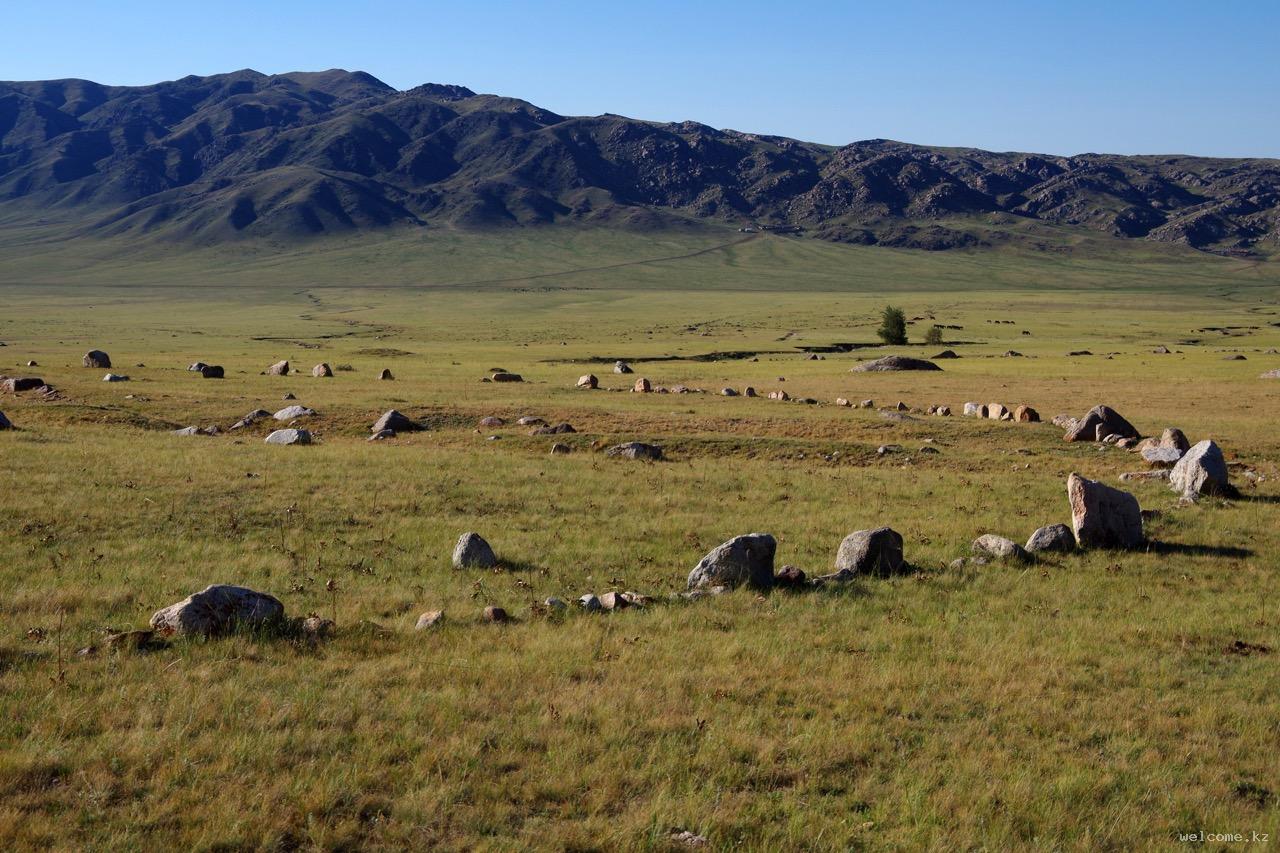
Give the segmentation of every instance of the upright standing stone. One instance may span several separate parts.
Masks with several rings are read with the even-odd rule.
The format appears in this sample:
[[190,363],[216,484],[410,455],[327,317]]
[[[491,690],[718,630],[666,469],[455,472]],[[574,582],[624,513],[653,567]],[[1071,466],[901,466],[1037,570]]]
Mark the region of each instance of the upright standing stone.
[[1202,494],[1219,495],[1231,494],[1228,471],[1224,456],[1219,446],[1213,440],[1204,440],[1191,447],[1174,466],[1170,475],[1170,485],[1173,490],[1187,496],[1197,496]]
[[1079,547],[1115,547],[1128,548],[1140,546],[1144,540],[1140,507],[1137,500],[1133,495],[1073,473],[1067,479],[1067,492],[1072,513],[1072,528]]
[[477,533],[468,532],[461,535],[456,544],[452,558],[452,563],[455,569],[472,568],[491,568],[497,564],[496,557],[488,542]]

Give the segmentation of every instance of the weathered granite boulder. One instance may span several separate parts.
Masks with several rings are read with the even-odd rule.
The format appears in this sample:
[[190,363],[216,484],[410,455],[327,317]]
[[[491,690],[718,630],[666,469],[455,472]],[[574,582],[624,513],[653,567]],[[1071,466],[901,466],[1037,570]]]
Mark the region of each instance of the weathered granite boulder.
[[771,587],[773,580],[773,564],[776,551],[776,541],[772,535],[760,532],[736,537],[718,546],[710,552],[697,564],[688,577],[687,585],[689,590],[707,589],[719,586],[732,588],[745,584],[762,589]]
[[284,616],[284,605],[273,596],[244,587],[229,585],[211,585],[183,600],[158,611],[151,617],[150,626],[162,636],[218,636],[237,629],[259,629],[280,623]]
[[1067,492],[1072,514],[1072,528],[1079,547],[1113,547],[1130,548],[1140,546],[1144,540],[1140,507],[1136,498],[1130,494],[1072,472],[1067,479]]
[[889,575],[901,571],[904,565],[902,536],[888,526],[872,529],[855,531],[847,535],[842,541],[835,557],[834,568],[839,572],[851,572],[857,574]]
[[492,549],[487,541],[477,533],[467,532],[460,536],[455,546],[452,557],[452,563],[455,569],[472,568],[491,568],[497,564],[497,559]]
[[1191,447],[1177,462],[1170,473],[1170,485],[1173,490],[1185,496],[1212,495],[1228,495],[1232,494],[1226,462],[1220,447],[1213,440],[1204,440]]

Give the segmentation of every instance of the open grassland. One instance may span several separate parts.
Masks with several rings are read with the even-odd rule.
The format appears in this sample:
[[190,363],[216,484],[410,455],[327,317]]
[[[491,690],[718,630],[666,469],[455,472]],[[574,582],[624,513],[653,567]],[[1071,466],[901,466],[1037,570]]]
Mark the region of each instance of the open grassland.
[[[924,254],[764,237],[697,254],[741,238],[732,232],[631,237],[551,230],[486,239],[446,234],[424,248],[406,240],[298,254],[91,256],[8,251],[1,266],[0,373],[42,376],[62,398],[0,397],[17,429],[0,435],[0,841],[6,848],[181,849],[670,849],[673,827],[704,834],[715,849],[1166,849],[1185,831],[1279,834],[1280,582],[1280,381],[1257,378],[1280,364],[1280,270],[1193,254]],[[830,405],[836,397],[923,408],[972,400],[1033,405],[1045,418],[1107,402],[1147,434],[1175,425],[1266,478],[1235,498],[1182,507],[1163,483],[1125,485],[1151,510],[1148,550],[1060,555],[1030,566],[948,566],[982,532],[1022,540],[1039,525],[1070,520],[1063,483],[1071,470],[1107,481],[1144,464],[1127,451],[1063,442],[1056,427],[917,415],[908,423]],[[779,538],[778,562],[825,573],[845,533],[886,523],[902,533],[914,573],[801,594],[746,592],[603,615],[539,613],[543,598],[627,588],[665,598],[707,550],[734,535],[760,530]],[[74,656],[109,628],[142,627],[154,610],[218,581],[272,592],[294,613],[336,617],[338,635],[317,646],[264,636],[180,643],[153,654]],[[938,373],[853,374],[850,365],[891,351],[930,356],[941,347],[873,348],[806,361],[801,348],[869,343],[886,300],[905,308],[915,340],[935,321],[959,357]],[[211,438],[171,436],[171,428],[230,424],[254,408],[277,410],[286,391],[319,411],[313,447],[266,447],[266,425]],[[504,562],[501,571],[453,571],[448,554],[464,530],[481,531]],[[376,416],[393,406],[432,429],[378,444],[364,441]],[[670,461],[650,465],[607,458],[591,446],[633,439],[663,444]],[[577,434],[532,438],[522,427],[476,428],[481,416],[572,422]],[[610,366],[619,357],[657,385],[685,384],[708,394],[639,395]],[[279,358],[344,367],[331,379],[260,375]],[[107,350],[129,383],[108,384],[78,361],[91,346]],[[717,396],[722,386],[817,398],[819,406]],[[226,380],[202,380],[184,369],[196,359],[225,366]],[[480,625],[483,605],[504,605],[515,624]],[[444,608],[445,626],[415,634],[418,613]],[[497,366],[523,374],[522,384],[480,383]],[[590,371],[606,391],[573,388]],[[551,458],[553,439],[576,452]]]

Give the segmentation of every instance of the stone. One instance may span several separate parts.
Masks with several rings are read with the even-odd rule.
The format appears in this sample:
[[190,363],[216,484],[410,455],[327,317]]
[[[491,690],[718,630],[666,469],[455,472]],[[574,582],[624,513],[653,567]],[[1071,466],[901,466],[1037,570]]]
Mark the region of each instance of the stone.
[[228,430],[233,431],[245,428],[252,425],[261,419],[270,417],[271,413],[261,409],[256,409],[248,414],[232,425]]
[[285,360],[276,363],[268,367],[267,372],[268,375],[283,376],[288,375],[290,368],[289,361]]
[[635,393],[648,393],[652,391],[652,386],[650,382],[647,378],[641,377],[636,380],[633,386],[632,391]]
[[223,367],[218,365],[206,365],[199,371],[203,379],[223,379],[225,375]]
[[29,360],[25,363],[27,367],[33,367],[38,366],[38,362],[34,360]]
[[576,433],[576,429],[571,425],[567,423],[562,423],[552,426],[540,426],[529,433],[534,436],[545,435],[573,434]]
[[474,568],[491,568],[497,565],[496,557],[488,542],[477,533],[468,532],[461,535],[457,541],[452,557],[452,564],[455,569]]
[[769,392],[768,399],[782,401],[789,401],[791,398],[788,392],[784,390],[779,390],[775,391]]
[[989,557],[1004,560],[1015,560],[1026,561],[1030,556],[1024,548],[1011,540],[994,534],[984,534],[971,542],[971,552],[976,555]]
[[443,610],[434,610],[424,612],[420,615],[415,625],[415,631],[422,631],[437,627],[443,624],[445,619],[445,614]]
[[321,363],[316,365],[312,368],[311,375],[316,378],[329,378],[333,377],[333,371],[328,363]]
[[108,373],[104,376],[102,381],[112,383],[130,381],[130,377],[126,375],[122,375],[113,373]]
[[736,537],[718,546],[701,559],[688,576],[687,585],[688,590],[707,589],[718,586],[734,588],[744,584],[760,589],[768,589],[773,584],[773,564],[776,551],[776,540],[772,535],[764,533],[755,533]]
[[620,610],[632,606],[632,602],[625,597],[623,593],[611,591],[605,593],[599,597],[600,604],[604,610],[609,611]]
[[863,363],[850,369],[854,372],[916,371],[914,370],[941,371],[942,368],[930,361],[902,356],[891,355]]
[[178,436],[191,436],[204,435],[205,433],[196,426],[190,426],[171,431],[171,434]]
[[369,441],[382,441],[395,438],[397,435],[396,431],[392,429],[383,429],[371,434],[366,440]]
[[518,383],[523,382],[522,376],[516,373],[504,372],[495,372],[490,376],[491,381],[498,383]]
[[1152,351],[1153,354],[1170,354],[1170,350],[1167,346],[1162,345],[1155,347]]
[[1191,445],[1184,433],[1179,428],[1166,428],[1162,433],[1158,441],[1158,447],[1172,448],[1184,453],[1190,449]]
[[557,442],[552,444],[550,451],[551,455],[566,455],[572,453],[572,448],[566,444]]
[[495,416],[486,416],[480,420],[478,426],[486,428],[495,428],[505,426],[505,422],[502,418]]
[[632,368],[624,361],[619,360],[615,362],[613,370],[617,374],[629,374],[633,373]]
[[276,421],[288,421],[303,417],[308,417],[317,415],[317,411],[301,405],[292,405],[284,408],[274,413],[272,416]]
[[1124,449],[1131,450],[1138,444],[1138,439],[1132,436],[1120,438],[1115,442],[1116,446]]
[[562,599],[553,596],[545,599],[543,605],[551,611],[556,611],[558,612],[567,610],[567,604]]
[[991,403],[986,407],[988,419],[999,420],[1009,420],[1012,416],[1008,409],[1000,403]]
[[150,619],[150,626],[161,636],[199,636],[208,637],[222,635],[238,628],[254,630],[280,623],[284,616],[284,605],[273,596],[240,586],[226,585],[211,585],[179,602],[157,611]]
[[390,369],[383,368],[377,378],[381,381],[391,381],[395,379]]
[[983,410],[985,408],[981,403],[971,401],[963,403],[963,412],[964,416],[973,417],[985,417]]
[[280,398],[284,401],[292,401],[297,399],[295,395],[291,392],[287,392]]
[[746,386],[742,393],[744,397],[753,398],[759,397],[757,392],[755,388],[751,386]]
[[839,546],[834,564],[836,572],[850,572],[856,574],[888,575],[901,571],[904,566],[902,536],[888,526],[872,529],[855,531],[846,536]]
[[945,405],[941,405],[936,407],[934,414],[937,416],[945,417],[949,417],[952,415],[952,411],[950,407]]
[[7,418],[3,412],[0,412],[0,430],[8,430],[13,428],[12,422]]
[[610,447],[606,451],[607,456],[616,456],[629,459],[644,459],[656,461],[663,459],[663,450],[660,446],[648,444],[641,442],[629,442]]
[[596,612],[603,609],[603,604],[596,595],[588,593],[581,596],[578,600],[579,607],[588,612]]
[[43,379],[32,377],[8,377],[0,380],[0,389],[10,393],[18,393],[29,390],[38,389],[44,385]]
[[598,378],[593,374],[587,374],[582,376],[577,380],[576,387],[584,389],[598,389]]
[[265,438],[265,443],[276,445],[309,445],[312,440],[311,433],[304,429],[280,429],[272,432]]
[[541,418],[532,416],[523,416],[517,420],[517,424],[521,426],[543,426],[547,425],[545,420]]
[[1181,458],[1173,468],[1170,475],[1170,485],[1173,490],[1183,495],[1230,495],[1234,491],[1230,486],[1227,465],[1221,449],[1214,441],[1206,439],[1191,447]]
[[953,351],[948,349],[932,356],[932,359],[936,360],[949,359],[956,359],[961,357]]
[[107,353],[97,349],[88,351],[82,358],[82,365],[87,368],[106,369],[110,369],[112,365],[111,359]]
[[836,398],[835,405],[839,407],[852,407],[853,403],[849,400],[844,398]]
[[1142,438],[1136,429],[1116,411],[1105,405],[1097,405],[1068,428],[1064,440],[1069,442],[1098,440],[1112,434],[1122,437]]
[[1026,405],[1018,405],[1013,412],[1013,420],[1017,422],[1028,423],[1039,423],[1041,419],[1039,413],[1034,409]]
[[485,607],[482,613],[482,618],[485,622],[498,624],[505,623],[510,621],[510,617],[506,611],[502,607],[490,605]]
[[1132,548],[1141,545],[1144,540],[1140,505],[1133,495],[1096,481],[1087,479],[1074,472],[1067,478],[1067,493],[1072,514],[1072,528],[1079,547],[1109,547]]
[[186,369],[191,372],[201,372],[208,366],[205,362],[198,361],[188,365],[190,366]]
[[1159,469],[1147,471],[1129,472],[1120,474],[1118,479],[1122,482],[1137,482],[1163,480],[1167,481],[1170,477],[1171,469]]
[[1280,368],[1279,368],[1262,373],[1259,378],[1264,379],[1280,379]]
[[1183,451],[1172,447],[1157,447],[1146,448],[1141,453],[1144,460],[1153,467],[1162,468],[1172,468],[1184,455]]
[[730,397],[734,397],[738,396],[737,390],[731,387],[723,387],[720,392],[721,396]]
[[1235,354],[1231,355],[1225,356],[1223,360],[1232,361],[1242,361],[1247,360],[1247,357],[1242,354]]
[[1022,357],[1022,353],[1013,350],[1009,350],[1003,353],[1003,357]]
[[798,567],[788,565],[784,566],[775,573],[773,582],[775,587],[794,589],[806,586],[806,573]]
[[1031,534],[1025,546],[1025,551],[1032,554],[1042,552],[1062,552],[1075,550],[1076,544],[1074,534],[1069,526],[1059,523],[1041,527]]
[[906,412],[910,410],[909,406],[903,401],[900,401],[896,404],[895,409],[900,412]]

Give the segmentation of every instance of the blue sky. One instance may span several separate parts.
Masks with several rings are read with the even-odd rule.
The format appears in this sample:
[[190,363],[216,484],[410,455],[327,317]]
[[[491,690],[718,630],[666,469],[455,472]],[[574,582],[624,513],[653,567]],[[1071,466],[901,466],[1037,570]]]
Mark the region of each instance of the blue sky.
[[250,67],[267,73],[337,67],[364,70],[401,89],[423,82],[449,82],[521,98],[566,115],[613,112],[655,120],[685,120],[837,144],[878,136],[928,144],[1046,152],[1183,153],[1228,156],[1280,156],[1280,0],[1057,2],[773,2],[702,0],[679,2],[351,2],[271,0],[186,3],[116,0],[35,3],[9,2],[0,39],[0,80],[81,77],[114,84],[137,84]]

